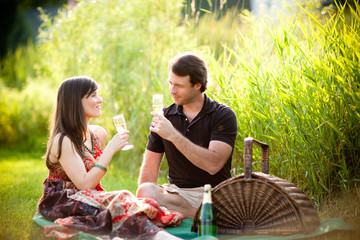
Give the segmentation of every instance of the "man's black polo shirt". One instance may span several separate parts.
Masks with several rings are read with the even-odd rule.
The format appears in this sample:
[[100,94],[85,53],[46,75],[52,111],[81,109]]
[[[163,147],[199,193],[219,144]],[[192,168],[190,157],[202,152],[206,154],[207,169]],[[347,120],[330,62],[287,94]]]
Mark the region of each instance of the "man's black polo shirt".
[[[210,141],[215,140],[225,142],[234,148],[235,141],[237,133],[237,123],[236,116],[232,109],[211,99],[205,93],[205,98],[203,107],[199,113],[190,124],[182,110],[182,106],[178,106],[173,104],[164,109],[164,116],[172,123],[175,128],[187,138],[197,145],[208,148]],[[169,141],[162,138],[156,133],[150,132],[148,139],[147,150],[159,153],[165,153],[169,168],[168,177],[169,182],[176,185],[181,188],[190,188],[203,186],[205,184],[210,184],[214,187],[219,183],[231,177],[230,171],[232,158],[231,156],[220,171],[212,175],[194,165]]]

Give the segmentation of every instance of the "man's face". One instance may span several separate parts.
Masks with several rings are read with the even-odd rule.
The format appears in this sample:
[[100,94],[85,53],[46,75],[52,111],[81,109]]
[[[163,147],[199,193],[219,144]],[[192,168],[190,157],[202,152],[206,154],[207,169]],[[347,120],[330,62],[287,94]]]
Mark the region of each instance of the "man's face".
[[170,93],[172,96],[176,105],[186,105],[192,103],[201,93],[200,89],[201,87],[201,83],[196,83],[193,87],[190,81],[190,77],[189,75],[185,76],[179,76],[170,71],[168,80],[169,84],[169,89]]

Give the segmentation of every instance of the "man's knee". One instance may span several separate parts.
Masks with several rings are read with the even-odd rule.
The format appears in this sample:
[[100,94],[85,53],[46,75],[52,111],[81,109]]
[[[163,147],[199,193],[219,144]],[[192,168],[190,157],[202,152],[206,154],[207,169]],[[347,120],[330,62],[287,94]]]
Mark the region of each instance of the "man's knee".
[[157,194],[158,194],[159,190],[160,187],[155,183],[147,182],[143,183],[138,187],[136,194],[137,197],[151,198],[155,199]]

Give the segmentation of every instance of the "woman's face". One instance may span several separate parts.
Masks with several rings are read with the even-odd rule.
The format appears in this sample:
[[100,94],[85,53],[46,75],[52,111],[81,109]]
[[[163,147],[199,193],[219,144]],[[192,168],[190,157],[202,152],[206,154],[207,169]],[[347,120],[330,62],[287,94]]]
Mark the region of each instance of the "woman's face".
[[82,99],[82,105],[84,110],[85,116],[87,119],[99,117],[101,116],[101,103],[103,102],[101,98],[98,95],[98,90],[96,90],[96,91],[92,93],[88,96],[89,95],[85,95]]

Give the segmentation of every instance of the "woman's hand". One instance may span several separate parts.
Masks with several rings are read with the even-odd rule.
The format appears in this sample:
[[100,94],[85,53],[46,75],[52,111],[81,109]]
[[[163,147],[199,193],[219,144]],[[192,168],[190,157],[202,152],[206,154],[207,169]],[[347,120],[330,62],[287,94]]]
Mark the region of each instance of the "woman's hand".
[[118,152],[120,150],[126,145],[128,144],[129,133],[131,133],[127,130],[126,130],[121,133],[119,133],[115,134],[111,140],[109,142],[106,148],[110,148],[110,150],[114,153]]
[[[94,189],[100,182],[106,171],[96,167],[87,172],[83,161],[79,154],[73,149],[75,149],[70,139],[65,136],[63,140],[62,148],[62,152],[61,156],[59,160],[66,173],[71,180],[79,190],[88,189]],[[126,145],[128,144],[129,132],[127,129],[126,131],[114,135],[105,148],[101,156],[97,158],[96,164],[98,164],[107,168],[111,161],[114,154],[120,150]],[[101,139],[106,137],[106,131],[101,132],[97,131],[95,133],[100,133]],[[54,146],[58,146],[56,140]]]

